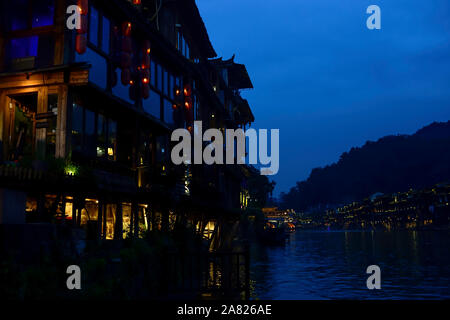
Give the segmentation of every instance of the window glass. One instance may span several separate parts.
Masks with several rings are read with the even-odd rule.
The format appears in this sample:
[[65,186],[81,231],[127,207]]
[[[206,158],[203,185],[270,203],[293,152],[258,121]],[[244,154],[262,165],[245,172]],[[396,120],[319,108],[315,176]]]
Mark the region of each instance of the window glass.
[[49,94],[48,97],[48,103],[47,112],[51,112],[55,114],[56,116],[58,109],[58,95],[56,94]]
[[38,43],[39,39],[38,36],[31,36],[33,37],[29,37],[21,38],[11,39],[11,57],[12,59],[16,59],[30,57],[36,57],[37,55],[38,47]]
[[174,90],[175,92],[175,77],[172,75],[170,75],[169,80],[169,97],[172,99],[174,99],[175,95]]
[[6,7],[8,11],[9,9],[8,15],[10,18],[10,28],[12,31],[19,30],[23,30],[28,28],[28,18],[29,16],[24,11],[28,6],[28,0],[13,0],[15,1],[10,1]]
[[199,114],[199,104],[198,99],[196,95],[194,95],[193,98],[194,117],[194,120],[198,120]]
[[33,14],[32,19],[32,26],[33,28],[53,25],[54,15],[54,0],[43,0],[39,1],[33,1],[32,14]]
[[107,63],[106,59],[88,47],[84,55],[79,55],[77,52],[75,58],[76,62],[88,62],[91,64],[91,68],[89,72],[89,81],[99,86],[104,89],[107,87]]
[[163,90],[163,71],[161,66],[159,65],[157,65],[157,86],[158,90],[162,92]]
[[89,25],[89,38],[90,42],[96,46],[98,46],[98,40],[99,20],[99,14],[97,10],[93,7],[90,7],[90,11],[89,12],[90,16]]
[[151,61],[151,71],[150,69],[151,75],[151,85],[154,87],[156,87],[156,65],[153,59]]
[[149,99],[145,100],[143,100],[143,106],[145,111],[149,114],[159,119],[161,118],[161,101],[160,94],[155,91],[151,90]]
[[186,43],[184,37],[182,37],[182,41],[181,50],[182,54],[185,55],[185,47]]
[[169,94],[168,90],[169,88],[169,80],[168,73],[165,69],[163,74],[164,76],[164,78],[160,80],[163,82],[163,91],[166,96],[170,95]]
[[109,54],[110,50],[110,20],[105,17],[103,17],[102,36],[102,49],[104,52]]
[[121,81],[121,71],[120,69],[116,69],[116,73],[118,77],[117,85],[112,89],[113,94],[118,97],[131,104],[134,104],[134,101],[130,99],[129,92],[129,86],[124,86]]
[[164,100],[164,121],[169,124],[174,124],[173,113],[173,109],[172,104],[169,100],[165,99]]
[[180,50],[181,46],[181,34],[178,30],[177,35],[177,45],[176,45],[178,50]]

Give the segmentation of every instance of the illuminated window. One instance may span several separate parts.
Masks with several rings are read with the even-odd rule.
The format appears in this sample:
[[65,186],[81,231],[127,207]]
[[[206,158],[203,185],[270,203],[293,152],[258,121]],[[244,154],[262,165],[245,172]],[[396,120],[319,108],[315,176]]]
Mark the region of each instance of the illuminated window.
[[91,158],[95,157],[100,158],[107,159],[114,162],[117,158],[116,152],[117,148],[117,122],[107,118],[101,114],[97,114],[76,104],[73,105],[72,124],[72,150],[79,155],[81,154]]

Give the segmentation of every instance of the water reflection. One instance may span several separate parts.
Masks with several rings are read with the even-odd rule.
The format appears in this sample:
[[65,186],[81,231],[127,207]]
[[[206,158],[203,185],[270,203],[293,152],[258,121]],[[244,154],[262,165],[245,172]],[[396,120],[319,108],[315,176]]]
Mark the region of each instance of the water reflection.
[[[290,300],[303,299],[450,299],[450,258],[449,254],[450,231],[412,231],[378,232],[343,231],[331,232],[300,231],[292,235],[289,243],[282,247],[263,247],[254,245],[251,250],[252,261],[251,272],[252,299],[285,299]],[[382,272],[382,290],[371,291],[366,288],[366,268],[371,264],[379,265]]]

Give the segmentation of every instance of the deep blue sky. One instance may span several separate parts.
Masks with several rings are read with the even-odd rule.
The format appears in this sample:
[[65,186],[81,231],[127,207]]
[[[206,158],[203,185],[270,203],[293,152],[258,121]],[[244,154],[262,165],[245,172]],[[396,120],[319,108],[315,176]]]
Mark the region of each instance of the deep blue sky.
[[[214,46],[219,55],[229,59],[235,52],[237,62],[246,64],[256,89],[243,94],[249,101],[256,117],[255,128],[280,128],[280,172],[274,179],[277,183],[276,193],[289,190],[296,182],[307,178],[312,168],[336,162],[342,152],[389,134],[409,134],[434,121],[446,121],[450,119],[450,0],[444,0],[260,0],[196,0]],[[370,31],[366,27],[366,8],[373,3],[381,7],[382,14],[382,29]]]

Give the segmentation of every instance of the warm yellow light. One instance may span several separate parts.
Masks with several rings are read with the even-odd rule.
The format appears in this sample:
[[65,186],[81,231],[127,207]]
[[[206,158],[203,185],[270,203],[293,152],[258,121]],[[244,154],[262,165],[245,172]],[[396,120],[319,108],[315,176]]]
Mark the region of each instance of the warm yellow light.
[[77,175],[78,169],[75,165],[68,165],[67,167],[66,165],[65,171],[66,175],[73,176]]
[[108,148],[108,154],[109,156],[113,156],[114,155],[114,151],[113,148]]

